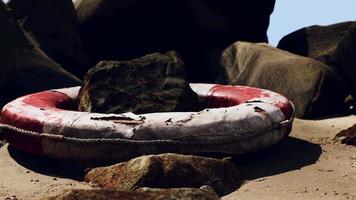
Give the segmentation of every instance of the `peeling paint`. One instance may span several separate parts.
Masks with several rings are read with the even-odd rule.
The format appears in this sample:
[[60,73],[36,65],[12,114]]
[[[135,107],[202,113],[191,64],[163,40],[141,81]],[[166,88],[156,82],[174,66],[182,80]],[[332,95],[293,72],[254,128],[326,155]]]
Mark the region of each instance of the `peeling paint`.
[[89,119],[100,121],[113,121],[111,122],[116,123],[128,125],[138,125],[144,123],[144,121],[142,120],[136,120],[129,117],[121,116],[110,116],[108,117],[92,117]]

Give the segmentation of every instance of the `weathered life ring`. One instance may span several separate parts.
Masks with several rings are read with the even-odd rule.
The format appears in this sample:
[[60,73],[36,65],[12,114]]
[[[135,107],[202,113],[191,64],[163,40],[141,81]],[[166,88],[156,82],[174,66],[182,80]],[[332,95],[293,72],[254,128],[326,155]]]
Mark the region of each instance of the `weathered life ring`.
[[292,103],[282,95],[266,90],[242,86],[230,86],[211,84],[191,84],[191,88],[198,94],[199,98],[208,103],[208,108],[199,112],[184,112],[156,113],[137,115],[132,113],[118,114],[104,114],[80,112],[71,110],[75,105],[79,87],[51,90],[28,95],[17,99],[9,103],[2,109],[0,126],[1,134],[13,147],[31,153],[59,159],[72,159],[84,161],[94,161],[125,160],[139,155],[169,152],[187,153],[212,152],[239,154],[254,151],[275,144],[290,133],[292,125],[294,110]]

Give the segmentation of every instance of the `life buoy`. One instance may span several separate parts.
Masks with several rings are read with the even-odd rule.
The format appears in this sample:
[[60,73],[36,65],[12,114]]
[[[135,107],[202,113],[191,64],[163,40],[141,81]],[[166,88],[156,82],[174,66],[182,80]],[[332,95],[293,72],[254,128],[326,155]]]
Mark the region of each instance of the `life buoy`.
[[79,87],[60,89],[41,92],[21,97],[5,105],[1,112],[1,135],[15,148],[31,153],[59,159],[70,159],[90,161],[125,160],[139,155],[172,152],[184,153],[215,152],[235,154],[240,154],[257,150],[275,144],[290,133],[292,126],[294,110],[292,103],[285,96],[266,90],[242,86],[231,86],[211,84],[191,84],[191,88],[196,92],[201,100],[207,103],[207,109],[197,112],[184,112],[154,113],[138,115],[132,113],[116,114],[106,114],[79,112],[74,110]]

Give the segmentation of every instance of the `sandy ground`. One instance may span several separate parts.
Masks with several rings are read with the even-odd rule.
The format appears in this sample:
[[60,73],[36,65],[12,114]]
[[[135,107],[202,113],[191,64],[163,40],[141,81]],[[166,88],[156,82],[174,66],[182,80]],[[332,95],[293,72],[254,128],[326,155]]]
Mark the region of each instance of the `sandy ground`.
[[[249,200],[253,199],[280,200],[284,199],[297,200],[309,199],[313,200],[322,199],[339,200],[343,199],[356,200],[356,147],[352,147],[333,142],[333,137],[341,130],[349,127],[356,123],[356,115],[346,117],[313,121],[309,120],[296,120],[291,136],[272,148],[256,153],[232,158],[239,168],[247,181],[240,189],[222,198],[226,200]],[[49,161],[27,155],[6,146],[0,147],[0,199],[36,199],[53,194],[60,193],[63,189],[76,188],[91,188],[87,184],[80,182],[80,175],[71,173],[62,166]]]
[[37,158],[33,158],[29,155],[25,155],[12,149],[5,145],[0,150],[0,200],[24,200],[37,199],[51,195],[61,193],[64,189],[79,188],[90,188],[89,185],[80,182],[77,174],[70,173],[62,171],[60,166],[56,166],[48,161]]
[[356,116],[351,116],[347,117],[314,121],[296,120],[294,124],[294,128],[290,138],[282,142],[278,145],[261,153],[255,154],[243,159],[233,159],[246,177],[247,181],[239,190],[222,198],[225,200],[231,200],[236,199],[243,200],[247,199],[272,200],[282,200],[286,199],[293,200],[315,199],[332,200],[356,200],[356,147],[351,147],[332,142],[333,137],[341,130],[351,126],[356,122]]

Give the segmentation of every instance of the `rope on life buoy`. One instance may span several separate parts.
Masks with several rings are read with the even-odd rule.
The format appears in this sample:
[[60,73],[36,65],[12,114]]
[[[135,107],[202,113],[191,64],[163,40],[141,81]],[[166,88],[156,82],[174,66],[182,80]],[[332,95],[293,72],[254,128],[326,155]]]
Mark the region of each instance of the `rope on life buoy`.
[[234,143],[239,142],[248,141],[259,136],[263,133],[269,132],[274,130],[286,128],[293,122],[293,118],[275,124],[261,131],[247,132],[241,134],[230,135],[213,139],[209,139],[199,140],[196,139],[192,140],[159,140],[161,139],[153,140],[136,140],[117,138],[93,138],[87,139],[68,137],[57,135],[45,133],[41,133],[22,129],[17,127],[5,124],[0,124],[0,137],[3,132],[9,131],[14,134],[39,138],[43,137],[48,139],[64,141],[81,144],[87,143],[96,144],[105,144],[132,145],[181,145],[194,146],[198,145],[209,146],[222,145]]

